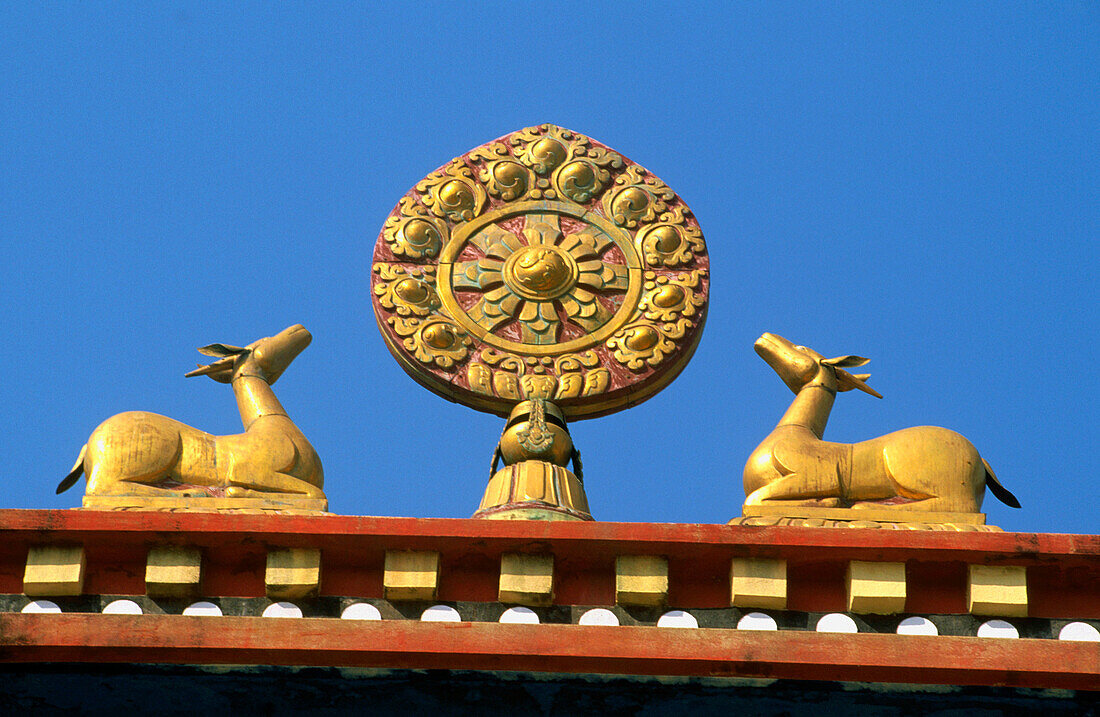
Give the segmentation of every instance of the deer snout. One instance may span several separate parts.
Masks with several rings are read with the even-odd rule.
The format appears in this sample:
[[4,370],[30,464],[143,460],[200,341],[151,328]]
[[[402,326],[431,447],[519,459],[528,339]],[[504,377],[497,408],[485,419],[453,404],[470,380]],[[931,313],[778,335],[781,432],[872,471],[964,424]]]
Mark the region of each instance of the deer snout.
[[295,324],[282,331],[275,337],[275,343],[287,346],[292,354],[296,356],[307,347],[308,347],[312,340],[312,334],[300,324]]
[[301,324],[295,324],[281,331],[280,333],[289,337],[294,337],[300,340],[311,341],[312,337],[311,333]]
[[787,342],[780,337],[772,333],[765,332],[757,340],[754,344],[754,351],[767,361],[770,356],[774,356],[782,345]]

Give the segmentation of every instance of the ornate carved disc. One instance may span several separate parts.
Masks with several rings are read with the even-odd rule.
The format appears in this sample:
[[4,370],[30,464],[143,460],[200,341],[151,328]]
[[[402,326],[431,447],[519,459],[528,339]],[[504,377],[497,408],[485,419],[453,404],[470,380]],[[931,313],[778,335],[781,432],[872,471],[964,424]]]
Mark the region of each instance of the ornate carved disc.
[[701,230],[687,206],[660,179],[603,145],[580,134],[549,124],[515,132],[468,152],[428,175],[403,197],[387,219],[374,249],[372,280],[373,303],[378,325],[392,353],[413,378],[446,398],[505,416],[517,401],[538,396],[555,401],[570,418],[594,417],[640,402],[668,384],[687,363],[703,331],[709,284],[709,263]]

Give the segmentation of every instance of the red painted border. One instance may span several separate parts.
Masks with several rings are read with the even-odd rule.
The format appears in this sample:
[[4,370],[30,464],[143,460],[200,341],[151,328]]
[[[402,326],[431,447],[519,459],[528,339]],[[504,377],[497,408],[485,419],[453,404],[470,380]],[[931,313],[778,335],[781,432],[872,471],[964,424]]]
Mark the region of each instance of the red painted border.
[[294,619],[81,614],[44,615],[2,614],[0,618],[0,662],[130,662],[135,663],[334,666],[416,669],[509,670],[543,672],[776,678],[871,682],[1029,687],[1100,690],[1100,643],[945,636],[932,637],[873,634],[827,634],[801,631],[749,632],[732,630],[558,625],[508,625],[492,623],[423,623],[415,621],[360,622],[335,619]]
[[227,597],[263,597],[265,553],[270,548],[320,548],[322,555],[322,595],[382,597],[382,563],[385,550],[432,550],[441,553],[440,600],[496,602],[500,555],[507,552],[550,553],[555,556],[556,604],[614,604],[614,560],[621,554],[665,555],[669,560],[671,606],[685,608],[729,607],[728,574],[731,557],[781,558],[788,561],[790,609],[808,611],[842,611],[845,607],[844,571],[849,560],[906,562],[910,585],[907,612],[928,613],[965,613],[966,564],[1025,566],[1028,571],[1030,616],[1077,619],[1100,618],[1100,536],[1086,535],[734,526],[726,525],[428,519],[326,515],[318,516],[75,510],[0,510],[0,593],[19,594],[28,546],[39,544],[83,544],[88,566],[85,591],[90,594],[144,594],[144,563],[148,549],[156,545],[186,545],[204,550],[204,595]]
[[763,554],[779,555],[783,548],[796,548],[807,557],[855,559],[926,559],[1026,565],[1047,563],[1050,559],[1100,558],[1100,535],[1048,534],[994,532],[914,531],[862,529],[729,526],[713,524],[628,523],[563,521],[506,521],[325,515],[314,516],[76,510],[0,510],[0,531],[47,538],[123,540],[130,536],[148,536],[167,533],[187,533],[187,544],[221,545],[228,538],[276,541],[286,547],[325,547],[345,538],[372,539],[405,547],[450,546],[474,539],[503,546],[550,545],[567,549],[575,546],[585,551],[607,549],[614,553],[623,542],[676,552],[678,547],[737,547]]

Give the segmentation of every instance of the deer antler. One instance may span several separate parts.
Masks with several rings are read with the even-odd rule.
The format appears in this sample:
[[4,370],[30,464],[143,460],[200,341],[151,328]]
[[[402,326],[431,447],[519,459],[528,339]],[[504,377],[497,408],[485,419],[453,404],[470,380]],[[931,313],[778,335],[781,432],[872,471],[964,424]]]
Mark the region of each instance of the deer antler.
[[854,375],[840,368],[835,368],[838,382],[838,391],[848,391],[853,389],[857,389],[881,399],[882,395],[867,385],[865,381],[870,378],[870,374],[862,374]]
[[245,347],[240,347],[219,343],[215,343],[197,349],[200,353],[210,356],[222,357],[217,361],[207,364],[199,364],[197,369],[187,373],[184,377],[192,377],[206,375],[219,382],[224,383],[230,383],[237,356],[250,351]]

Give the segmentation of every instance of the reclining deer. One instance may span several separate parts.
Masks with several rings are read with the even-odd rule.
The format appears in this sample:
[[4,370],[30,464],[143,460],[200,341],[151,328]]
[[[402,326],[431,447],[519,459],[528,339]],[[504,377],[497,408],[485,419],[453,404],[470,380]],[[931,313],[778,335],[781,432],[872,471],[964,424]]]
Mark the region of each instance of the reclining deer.
[[910,428],[851,445],[821,440],[837,392],[857,389],[882,398],[865,383],[870,374],[853,375],[843,369],[865,365],[869,360],[856,356],[828,357],[767,332],[754,345],[755,350],[778,374],[797,396],[773,432],[755,450],[746,463],[743,476],[747,506],[771,504],[828,507],[877,508],[953,512],[979,512],[986,485],[997,498],[1013,507],[1020,507],[1016,498],[1000,484],[990,467],[968,440],[951,430],[928,426]]
[[271,337],[261,339],[243,348],[217,343],[200,348],[199,352],[219,359],[185,375],[205,376],[233,386],[245,433],[217,437],[163,416],[145,412],[127,412],[110,417],[93,431],[69,475],[58,484],[58,494],[71,487],[83,473],[87,475],[87,495],[255,497],[294,496],[324,499],[322,462],[309,442],[288,416],[270,388],[288,366],[311,342],[312,336],[302,325],[294,325]]

